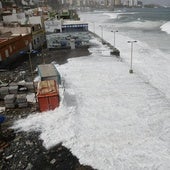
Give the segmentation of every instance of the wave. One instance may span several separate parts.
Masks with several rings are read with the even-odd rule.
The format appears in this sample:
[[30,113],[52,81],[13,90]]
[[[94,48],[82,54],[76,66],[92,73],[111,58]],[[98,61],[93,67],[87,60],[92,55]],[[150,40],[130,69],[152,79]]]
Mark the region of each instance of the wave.
[[120,27],[130,28],[133,29],[131,28],[137,29],[148,30],[152,30],[157,28],[161,28],[159,27],[163,24],[159,21],[148,21],[150,20],[146,21],[142,21],[138,18],[136,21],[128,22],[121,23],[117,23],[117,26]]
[[108,16],[112,19],[117,19],[119,14],[121,13],[104,13],[102,14]]
[[165,33],[170,34],[170,21],[164,24],[160,27],[162,31],[167,32]]
[[[120,16],[121,15],[127,14],[127,13],[124,13],[120,11],[121,12],[108,13],[104,13],[102,14],[110,17],[110,19],[118,19]],[[128,15],[131,14],[135,14],[135,12],[131,12],[130,14],[129,12]]]
[[119,11],[121,12],[108,13],[110,12],[106,13],[106,12],[102,14],[107,16],[111,19],[115,19],[114,24],[115,24],[119,27],[131,28],[131,29],[135,28],[133,29],[141,29],[148,30],[159,29],[161,26],[163,21],[159,20],[160,21],[156,20],[158,21],[147,20],[136,16],[133,16],[138,12],[131,12],[125,13],[127,12]]

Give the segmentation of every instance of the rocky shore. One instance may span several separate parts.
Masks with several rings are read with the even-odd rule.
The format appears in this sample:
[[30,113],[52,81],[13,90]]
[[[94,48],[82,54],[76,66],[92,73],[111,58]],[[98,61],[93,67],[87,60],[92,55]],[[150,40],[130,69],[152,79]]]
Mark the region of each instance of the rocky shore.
[[[39,132],[17,132],[9,129],[14,121],[27,116],[30,114],[37,112],[37,107],[35,103],[28,103],[29,106],[25,108],[8,109],[2,110],[0,114],[6,116],[6,121],[2,125],[3,134],[5,135],[5,138],[0,140],[1,147],[0,152],[0,169],[5,170],[54,170],[93,170],[93,168],[89,166],[81,165],[78,160],[67,148],[63,147],[61,143],[54,147],[49,150],[47,150],[43,147],[42,142],[39,138]],[[28,55],[25,55],[24,58],[17,59],[14,64],[9,63],[7,69],[0,70],[0,78],[1,82],[8,84],[12,82],[18,82],[21,78],[20,72],[24,70],[25,74],[24,77],[26,81],[31,81],[31,75],[30,66],[28,58]],[[70,50],[66,50],[48,51],[47,49],[43,50],[44,57],[46,65],[47,64],[52,62],[56,62],[58,64],[62,64],[66,63],[68,58],[84,56],[90,55],[89,54],[88,48],[81,48],[83,49]],[[38,64],[42,64],[43,60],[42,55],[35,55],[35,54],[31,56],[33,70],[35,70]],[[4,102],[2,99],[0,102],[0,107],[4,107]]]
[[63,144],[59,144],[53,148],[49,149],[51,150],[46,150],[42,145],[42,141],[38,139],[39,134],[34,132],[27,133],[21,132],[17,133],[16,134],[14,140],[10,142],[9,146],[4,151],[1,156],[1,160],[0,169],[5,170],[24,170],[22,169],[29,170],[81,170],[92,170],[92,168],[88,166],[80,165],[80,164],[77,158],[66,148],[61,145]]

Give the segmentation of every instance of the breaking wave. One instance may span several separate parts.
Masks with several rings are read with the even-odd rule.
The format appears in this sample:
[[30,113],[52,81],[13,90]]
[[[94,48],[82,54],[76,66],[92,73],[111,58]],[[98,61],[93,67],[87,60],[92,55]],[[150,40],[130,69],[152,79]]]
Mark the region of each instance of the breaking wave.
[[121,23],[117,23],[118,28],[119,27],[132,28],[138,29],[151,30],[158,28],[160,28],[161,24],[162,25],[160,21],[140,21],[138,18],[138,20],[130,22]]
[[[110,17],[110,19],[118,19],[122,17],[120,16],[128,13],[116,12],[118,13],[104,13],[102,14]],[[136,14],[133,12],[129,13],[128,14],[128,15],[132,14]]]
[[148,30],[159,29],[161,26],[163,21],[158,21],[158,20],[156,21],[148,20],[138,17],[134,17],[134,14],[136,14],[136,12],[125,13],[123,12],[119,12],[115,13],[103,13],[103,15],[105,15],[109,17],[111,19],[115,19],[114,24],[115,26],[115,24],[120,28],[126,28],[135,29]]
[[102,14],[108,16],[112,19],[117,19],[119,14],[121,13],[104,13]]

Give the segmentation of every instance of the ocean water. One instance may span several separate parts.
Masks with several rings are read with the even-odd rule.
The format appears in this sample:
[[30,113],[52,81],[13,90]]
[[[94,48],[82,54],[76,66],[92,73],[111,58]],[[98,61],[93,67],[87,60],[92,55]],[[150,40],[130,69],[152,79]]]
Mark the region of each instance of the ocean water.
[[149,45],[154,49],[158,49],[169,54],[170,52],[170,35],[168,35],[168,33],[170,34],[170,8],[132,8],[130,9],[125,8],[121,9],[118,9],[114,11],[95,11],[91,13],[81,14],[80,15],[83,21],[84,20],[94,23],[99,23],[107,25],[103,28],[106,29],[115,29],[119,31],[122,35],[125,35],[130,37],[138,41],[140,41],[144,42]]
[[118,9],[114,11],[97,11],[81,13],[79,14],[82,21],[89,23],[89,30],[94,32],[107,41],[113,44],[114,37],[113,30],[119,30],[115,35],[115,45],[120,51],[120,56],[125,63],[130,67],[131,48],[129,43],[126,43],[130,40],[135,40],[138,42],[133,45],[133,68],[138,75],[145,81],[155,88],[167,98],[170,100],[170,88],[169,90],[170,82],[170,44],[170,8],[145,8],[129,9],[123,8],[125,9]]

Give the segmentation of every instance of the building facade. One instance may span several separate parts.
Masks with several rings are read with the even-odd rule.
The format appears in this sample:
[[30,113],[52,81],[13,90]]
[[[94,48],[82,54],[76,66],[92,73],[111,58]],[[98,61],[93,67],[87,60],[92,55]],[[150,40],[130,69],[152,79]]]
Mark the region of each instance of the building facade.
[[7,59],[11,57],[14,57],[20,54],[20,52],[24,51],[29,49],[29,46],[32,40],[32,38],[31,34],[27,34],[23,35],[19,34],[18,35],[14,34],[16,35],[10,33],[10,32],[2,34],[0,36],[0,61],[6,60]]

